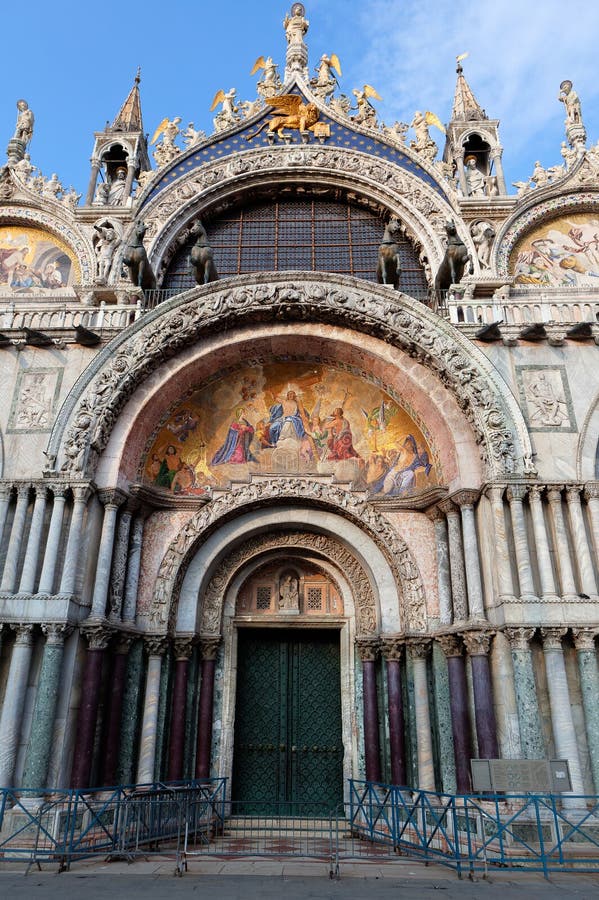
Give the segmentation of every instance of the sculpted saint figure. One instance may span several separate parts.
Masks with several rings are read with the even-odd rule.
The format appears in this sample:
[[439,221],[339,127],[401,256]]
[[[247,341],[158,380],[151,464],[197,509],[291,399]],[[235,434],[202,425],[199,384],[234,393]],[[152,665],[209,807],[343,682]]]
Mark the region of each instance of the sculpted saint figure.
[[286,36],[288,44],[302,44],[304,37],[307,32],[309,27],[309,23],[304,15],[305,11],[302,4],[297,3],[292,6],[291,15],[286,15],[283,23],[286,32]]
[[32,138],[34,123],[34,117],[33,113],[29,108],[27,101],[21,99],[17,101],[18,116],[14,135],[13,139],[22,141],[23,143],[28,144]]
[[279,595],[279,609],[294,610],[298,609],[299,601],[299,595],[297,578],[290,575],[285,575],[281,581]]
[[126,169],[123,167],[119,167],[116,172],[115,177],[110,183],[108,194],[108,205],[124,205],[126,198],[125,190],[126,188]]
[[470,155],[466,160],[465,174],[468,196],[485,196],[485,180],[484,176],[478,169],[476,165],[476,158]]
[[565,80],[560,85],[560,92],[557,99],[565,105],[566,113],[566,124],[582,124],[581,104],[577,93],[574,90],[571,80]]
[[94,229],[98,232],[98,239],[95,248],[98,264],[98,276],[103,281],[107,281],[110,271],[115,251],[120,242],[116,230],[111,226],[94,225]]

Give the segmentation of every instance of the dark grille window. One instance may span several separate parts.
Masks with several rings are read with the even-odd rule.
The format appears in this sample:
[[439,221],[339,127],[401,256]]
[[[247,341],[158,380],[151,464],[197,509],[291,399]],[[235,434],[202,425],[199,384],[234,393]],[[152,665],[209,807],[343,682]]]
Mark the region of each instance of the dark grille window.
[[[219,277],[262,271],[329,271],[375,281],[378,249],[384,232],[384,221],[370,211],[347,203],[320,200],[286,200],[282,202],[264,203],[229,211],[205,224],[214,253]],[[416,253],[409,241],[403,239],[400,243],[402,266],[401,288],[405,293],[421,296],[427,292],[426,279]],[[189,262],[190,241],[173,258],[163,281],[163,288],[178,291],[185,290],[195,285]]]

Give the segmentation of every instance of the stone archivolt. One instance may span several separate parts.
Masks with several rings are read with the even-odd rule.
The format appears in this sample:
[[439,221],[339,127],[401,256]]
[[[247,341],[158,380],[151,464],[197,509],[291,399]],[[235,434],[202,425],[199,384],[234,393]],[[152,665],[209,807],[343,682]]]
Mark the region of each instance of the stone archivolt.
[[458,403],[473,426],[490,476],[515,473],[530,452],[530,443],[522,415],[514,399],[482,354],[452,327],[429,310],[404,295],[391,295],[385,287],[364,285],[348,276],[294,276],[293,281],[270,274],[260,277],[254,275],[200,288],[167,302],[113,342],[97,357],[97,361],[89,368],[87,382],[80,380],[65,402],[54,429],[47,452],[50,458],[56,458],[62,446],[62,470],[69,473],[93,472],[100,452],[105,448],[121,409],[137,388],[160,364],[211,331],[262,321],[309,321],[343,325],[378,337],[402,349],[432,370],[446,387],[456,395]]
[[[232,516],[242,514],[246,508],[298,499],[316,505],[328,507],[354,522],[372,538],[389,563],[403,606],[406,624],[411,631],[424,631],[426,627],[426,606],[424,586],[419,570],[407,546],[387,520],[367,503],[344,489],[301,478],[274,478],[241,486],[219,497],[203,508],[185,524],[163,557],[156,580],[150,615],[151,624],[157,631],[173,627],[173,618],[180,588],[190,556],[206,538]],[[361,611],[358,616],[359,627],[370,631],[376,627],[376,616],[363,579],[355,566],[357,561],[348,553],[348,559],[343,561],[342,567],[351,566],[359,577],[360,595],[356,594],[356,603]],[[215,597],[221,586],[221,581],[218,587],[214,587],[207,602],[206,622],[201,631],[218,631],[220,616],[216,622]],[[317,545],[319,536],[315,535],[313,548],[318,549]]]

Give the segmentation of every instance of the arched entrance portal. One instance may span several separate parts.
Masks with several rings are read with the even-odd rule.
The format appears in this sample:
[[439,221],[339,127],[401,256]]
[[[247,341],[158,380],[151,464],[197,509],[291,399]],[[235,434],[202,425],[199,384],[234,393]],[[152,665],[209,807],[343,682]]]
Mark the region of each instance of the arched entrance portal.
[[339,587],[318,562],[293,553],[263,562],[243,583],[237,595],[234,621],[237,632],[237,666],[232,787],[232,800],[243,802],[245,810],[286,814],[300,801],[303,812],[324,813],[343,800],[343,755],[340,654],[340,630],[344,622],[343,598]]

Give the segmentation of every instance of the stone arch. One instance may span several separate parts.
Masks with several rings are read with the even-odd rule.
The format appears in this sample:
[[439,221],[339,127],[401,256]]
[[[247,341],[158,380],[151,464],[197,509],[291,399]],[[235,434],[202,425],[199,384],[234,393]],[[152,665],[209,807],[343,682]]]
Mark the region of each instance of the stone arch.
[[[0,224],[5,225],[17,224],[26,227],[36,227],[47,232],[65,242],[71,249],[79,264],[81,271],[81,280],[83,284],[91,284],[95,274],[95,256],[91,242],[79,227],[65,216],[50,214],[44,211],[27,207],[10,207],[0,206]],[[53,206],[60,207],[58,202]]]
[[4,474],[4,461],[5,457],[4,446],[4,442],[3,433],[0,427],[0,478],[2,478]]
[[430,369],[455,396],[458,403],[473,426],[490,474],[512,473],[522,469],[531,452],[529,436],[519,406],[506,384],[482,353],[455,328],[422,305],[382,286],[365,284],[350,277],[321,274],[317,281],[312,274],[293,273],[291,281],[284,272],[277,276],[268,273],[263,276],[244,276],[189,291],[160,305],[114,339],[94,359],[67,396],[54,425],[47,452],[55,460],[58,456],[62,470],[70,473],[93,472],[123,405],[156,366],[211,332],[263,321],[307,321],[337,324],[378,337],[403,350]]
[[599,394],[597,394],[590,405],[584,422],[581,428],[577,449],[576,469],[577,473],[577,479],[581,481],[599,480]]
[[[173,627],[180,590],[191,557],[210,535],[229,521],[249,510],[276,506],[285,502],[332,511],[354,524],[372,540],[386,560],[393,577],[398,596],[405,612],[405,620],[410,631],[421,632],[426,629],[426,599],[423,581],[418,567],[407,545],[385,517],[364,500],[341,488],[325,483],[297,477],[259,479],[235,488],[213,500],[193,515],[170,545],[161,562],[156,579],[150,612],[150,626],[153,631],[163,633]],[[362,567],[356,568],[355,556],[351,553],[346,561],[355,568],[363,593],[363,625],[375,630],[378,620],[373,614],[372,593],[368,591]],[[222,576],[215,586],[205,625],[214,632],[219,623],[217,597],[222,581]]]

